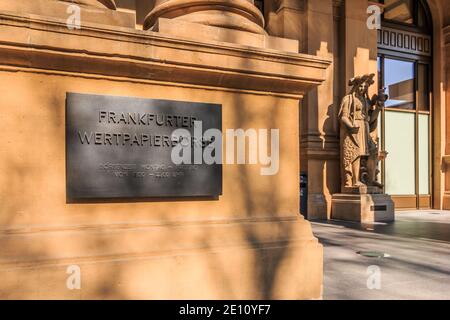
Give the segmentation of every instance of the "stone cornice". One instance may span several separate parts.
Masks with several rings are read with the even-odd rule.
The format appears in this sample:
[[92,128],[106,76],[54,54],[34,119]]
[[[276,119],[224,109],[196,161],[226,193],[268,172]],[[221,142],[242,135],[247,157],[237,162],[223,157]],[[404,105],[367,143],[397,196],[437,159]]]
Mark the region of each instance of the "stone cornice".
[[51,70],[158,81],[164,81],[188,84],[259,91],[293,95],[300,97],[311,88],[321,83],[325,77],[325,70],[331,62],[325,59],[307,55],[281,52],[224,43],[204,42],[175,38],[153,32],[91,24],[85,24],[81,30],[70,30],[62,20],[38,16],[23,15],[0,12],[0,59],[4,65],[47,70]]
[[335,160],[340,158],[340,142],[338,137],[334,136],[322,136],[315,134],[308,134],[303,136],[302,134],[300,143],[301,149],[301,157],[305,159]]

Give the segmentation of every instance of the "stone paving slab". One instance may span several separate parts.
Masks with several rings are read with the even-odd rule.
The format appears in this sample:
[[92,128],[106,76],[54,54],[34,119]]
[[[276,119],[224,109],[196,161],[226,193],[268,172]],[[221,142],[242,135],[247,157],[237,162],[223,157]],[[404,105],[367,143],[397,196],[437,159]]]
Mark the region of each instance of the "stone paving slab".
[[[396,216],[396,222],[390,224],[380,223],[362,225],[358,223],[352,223],[340,221],[312,221],[314,234],[324,246],[324,299],[385,299],[389,300],[406,299],[450,299],[450,211],[429,211],[417,211],[399,212]],[[378,266],[380,271],[380,289],[369,289],[367,285],[368,278],[373,279],[374,275],[367,270],[371,266]],[[386,253],[390,257],[378,258],[366,257],[356,253],[360,251],[374,251]]]

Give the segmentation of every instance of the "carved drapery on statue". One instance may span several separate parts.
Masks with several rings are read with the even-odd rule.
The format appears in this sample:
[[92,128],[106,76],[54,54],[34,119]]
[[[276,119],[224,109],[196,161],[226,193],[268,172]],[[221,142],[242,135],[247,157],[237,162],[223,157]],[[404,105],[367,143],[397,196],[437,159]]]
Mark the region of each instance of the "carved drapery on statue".
[[377,129],[378,116],[381,110],[384,106],[387,96],[382,92],[369,99],[368,92],[369,87],[374,83],[374,74],[352,78],[348,83],[352,88],[349,94],[344,97],[342,101],[339,113],[340,125],[341,149],[341,161],[343,184],[344,190],[350,188],[357,188],[363,186],[369,186],[382,188],[382,186],[377,180],[377,170],[380,157],[379,146],[378,141],[374,140],[372,133]]

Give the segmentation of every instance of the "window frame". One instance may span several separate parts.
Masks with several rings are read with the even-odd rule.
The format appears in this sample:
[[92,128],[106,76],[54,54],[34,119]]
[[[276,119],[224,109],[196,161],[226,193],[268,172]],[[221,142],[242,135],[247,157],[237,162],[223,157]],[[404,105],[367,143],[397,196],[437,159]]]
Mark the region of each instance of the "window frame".
[[[431,198],[429,207],[432,207],[433,181],[433,175],[432,156],[434,151],[433,146],[433,108],[432,65],[432,61],[418,57],[406,57],[403,55],[398,55],[393,52],[378,52],[380,73],[379,80],[379,89],[385,87],[385,59],[389,59],[394,60],[410,62],[414,63],[414,110],[388,107],[383,108],[381,115],[381,127],[380,129],[382,150],[385,150],[386,143],[385,131],[386,133],[385,122],[385,112],[399,112],[415,114],[415,129],[414,136],[416,146],[414,159],[415,163],[415,188],[416,208],[429,208],[421,205],[422,198]],[[419,140],[419,115],[429,115],[429,124],[428,128],[429,132],[429,158],[428,162],[429,178],[429,194],[426,195],[420,194],[419,175],[419,148],[418,144]],[[429,110],[419,110],[418,99],[419,98],[418,71],[419,64],[427,65],[428,69],[428,86],[429,92],[428,101]],[[381,164],[382,168],[381,175],[384,184],[386,180],[386,169],[384,160]],[[394,197],[403,198],[411,197],[413,195],[393,195]]]

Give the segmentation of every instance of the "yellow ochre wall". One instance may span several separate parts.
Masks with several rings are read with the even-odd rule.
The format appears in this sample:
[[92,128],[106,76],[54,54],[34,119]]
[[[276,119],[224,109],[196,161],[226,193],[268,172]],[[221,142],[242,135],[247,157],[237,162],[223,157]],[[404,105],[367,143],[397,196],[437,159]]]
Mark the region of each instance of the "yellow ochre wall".
[[[159,32],[136,30],[129,26],[129,17],[120,12],[111,13],[111,24],[94,24],[96,9],[89,9],[90,19],[80,30],[68,30],[65,21],[56,18],[63,10],[55,4],[53,16],[35,15],[13,11],[15,2],[0,0],[0,291],[0,298],[141,299],[318,299],[322,295],[323,248],[312,234],[310,223],[299,216],[299,104],[304,94],[324,81],[329,60],[290,51],[298,43],[268,36],[184,23],[187,38],[190,28],[215,36],[213,40],[185,38]],[[216,199],[174,199],[170,200],[144,199],[82,203],[68,203],[66,198],[65,147],[65,99],[68,92],[213,103],[222,104],[223,129],[280,129],[280,170],[275,176],[261,176],[259,165],[223,165],[223,195]],[[67,268],[74,265],[81,268],[81,290],[69,290]],[[276,43],[285,45],[286,51],[278,51],[273,48]],[[167,20],[160,28],[174,29]],[[220,40],[239,38],[238,44]],[[247,38],[256,46],[243,46]],[[118,21],[125,21],[123,26],[113,26]],[[59,2],[38,0],[46,4]]]
[[[62,76],[23,72],[3,72],[0,77],[0,86],[2,122],[1,131],[2,174],[0,178],[2,194],[6,195],[2,202],[2,209],[14,213],[13,217],[0,216],[0,223],[10,223],[12,218],[15,224],[39,223],[44,224],[99,222],[106,220],[117,222],[129,219],[156,218],[169,221],[178,220],[233,218],[242,217],[242,212],[247,212],[246,217],[256,217],[296,215],[298,211],[298,176],[289,173],[298,170],[298,100],[228,91],[184,88],[175,84],[170,85],[133,83],[122,81],[97,80],[74,76]],[[260,165],[223,165],[223,195],[217,200],[205,201],[149,202],[131,202],[108,204],[66,204],[65,188],[65,104],[66,92],[72,92],[211,103],[222,104],[223,128],[263,129],[280,128],[280,169],[278,174],[273,176],[260,176]]]
[[[0,87],[2,123],[0,130],[0,223],[3,228],[0,238],[1,297],[56,298],[237,298],[262,297],[267,290],[260,287],[274,285],[273,297],[288,292],[288,296],[297,297],[296,287],[290,288],[293,279],[277,289],[277,277],[284,277],[282,268],[301,268],[301,261],[319,261],[321,254],[308,252],[304,247],[317,246],[314,241],[295,249],[261,248],[259,242],[291,238],[298,231],[294,229],[302,226],[285,218],[298,216],[298,175],[292,173],[298,171],[298,136],[298,104],[296,100],[217,90],[194,89],[163,85],[89,79],[70,75],[50,75],[34,72],[15,72],[1,71],[0,76]],[[223,194],[218,200],[202,201],[129,201],[110,203],[67,204],[65,191],[65,92],[75,92],[216,103],[223,104],[223,128],[280,128],[280,172],[274,176],[260,176],[259,166],[225,165],[223,169]],[[82,290],[69,291],[66,287],[66,267],[71,264],[80,265],[82,272]],[[317,289],[310,288],[304,295],[318,295]],[[318,277],[322,274],[320,268],[307,277]],[[284,221],[276,224],[267,223],[277,217]],[[212,246],[217,248],[213,251],[207,250]]]

